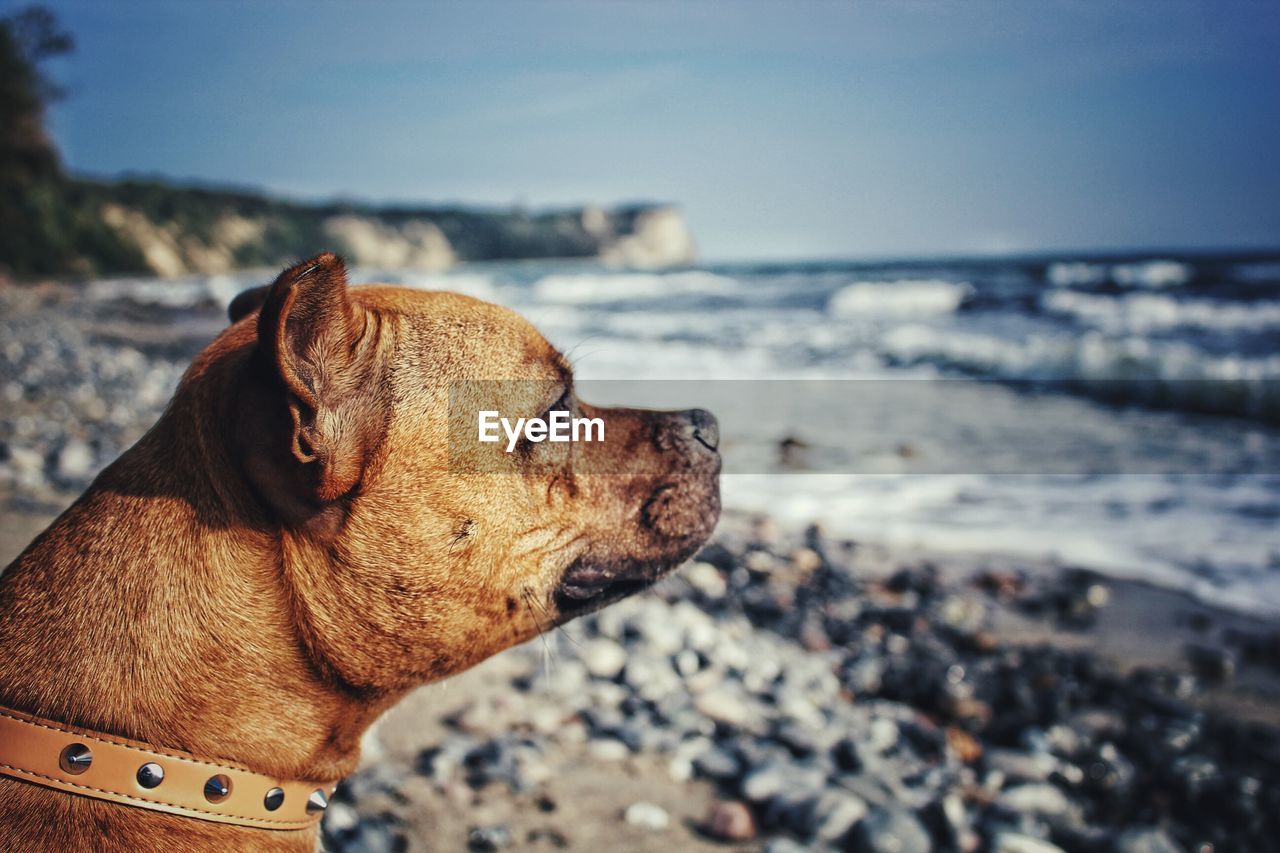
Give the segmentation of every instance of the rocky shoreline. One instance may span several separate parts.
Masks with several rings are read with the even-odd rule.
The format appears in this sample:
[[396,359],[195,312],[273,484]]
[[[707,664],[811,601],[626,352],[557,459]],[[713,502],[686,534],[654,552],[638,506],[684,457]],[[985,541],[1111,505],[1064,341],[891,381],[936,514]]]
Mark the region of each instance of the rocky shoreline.
[[[326,847],[333,851],[554,849],[585,850],[840,849],[905,853],[934,849],[1043,853],[1070,851],[1266,850],[1280,831],[1280,634],[1265,621],[1217,611],[1179,595],[1072,570],[1028,566],[1000,558],[910,554],[827,537],[819,529],[781,530],[767,518],[728,514],[709,547],[659,586],[412,696],[389,714],[368,739],[363,769],[342,785],[324,822]],[[217,306],[141,307],[126,301],[89,302],[68,289],[0,290],[0,565],[4,564],[157,416],[190,358],[224,323]]]
[[[1080,572],[1037,583],[1015,572],[985,571],[952,582],[936,564],[906,560],[887,573],[883,551],[826,539],[816,528],[786,535],[765,519],[729,518],[700,558],[650,592],[573,623],[549,648],[537,642],[507,654],[516,662],[487,682],[488,694],[450,709],[405,770],[426,783],[410,798],[403,793],[396,759],[375,751],[366,769],[343,785],[325,829],[332,850],[452,849],[465,843],[477,850],[538,846],[585,849],[577,819],[555,821],[556,800],[541,791],[561,765],[575,761],[611,767],[620,786],[646,766],[669,786],[709,785],[705,810],[678,822],[663,806],[641,798],[587,818],[661,836],[665,844],[722,843],[779,852],[803,849],[875,851],[1146,851],[1267,849],[1280,826],[1280,728],[1203,708],[1203,682],[1229,676],[1194,659],[1201,670],[1137,668],[1125,675],[1090,651],[1010,642],[995,627],[1009,610],[1073,630],[1085,630],[1095,611],[1108,606],[1108,582]],[[493,796],[512,799],[512,822],[470,825],[467,839],[441,837],[408,816],[436,797],[464,810]],[[520,829],[521,810],[544,819],[555,830]]]

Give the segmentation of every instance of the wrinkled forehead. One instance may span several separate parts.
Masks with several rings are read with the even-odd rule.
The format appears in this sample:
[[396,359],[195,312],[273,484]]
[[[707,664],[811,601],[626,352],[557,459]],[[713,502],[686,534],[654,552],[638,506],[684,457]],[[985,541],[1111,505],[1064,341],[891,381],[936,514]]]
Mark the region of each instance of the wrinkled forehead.
[[398,369],[415,371],[434,381],[485,380],[532,380],[549,384],[569,382],[571,373],[568,363],[533,325],[511,309],[459,294],[377,286],[352,289],[353,298],[368,307],[395,315],[397,328]]

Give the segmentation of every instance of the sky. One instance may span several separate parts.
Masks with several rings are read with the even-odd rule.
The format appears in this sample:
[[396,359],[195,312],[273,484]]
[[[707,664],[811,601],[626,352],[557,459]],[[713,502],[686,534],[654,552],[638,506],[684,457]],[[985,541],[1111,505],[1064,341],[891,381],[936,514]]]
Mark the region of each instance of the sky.
[[[682,205],[705,258],[716,260],[1006,253],[1073,249],[1271,247],[1280,245],[1280,3],[1164,0],[966,0],[962,2],[664,2],[287,2],[283,0],[54,0],[46,3],[77,39],[77,51],[50,68],[71,94],[51,111],[53,133],[71,169],[88,174],[158,173],[178,179],[256,187],[297,198],[552,207],[655,199]],[[0,0],[0,13],[21,5]]]

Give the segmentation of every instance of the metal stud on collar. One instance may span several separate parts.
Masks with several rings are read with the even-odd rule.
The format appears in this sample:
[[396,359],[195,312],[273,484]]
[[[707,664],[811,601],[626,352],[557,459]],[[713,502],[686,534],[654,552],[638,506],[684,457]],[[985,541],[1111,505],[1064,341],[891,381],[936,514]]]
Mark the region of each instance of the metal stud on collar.
[[231,780],[225,775],[220,774],[209,778],[204,785],[204,794],[206,799],[212,803],[219,803],[225,800],[230,795],[231,789]]
[[269,811],[275,811],[283,805],[285,798],[285,793],[282,788],[276,787],[269,790],[264,798],[264,807]]
[[92,763],[93,758],[91,750],[83,743],[74,743],[65,747],[59,755],[59,765],[64,772],[77,775],[83,773],[88,770]]
[[151,789],[159,786],[164,779],[165,775],[163,767],[157,763],[153,762],[149,762],[142,765],[138,770],[136,775],[137,783],[144,788]]
[[313,814],[324,811],[328,805],[328,801],[326,796],[322,790],[317,789],[309,795],[305,811],[309,814]]

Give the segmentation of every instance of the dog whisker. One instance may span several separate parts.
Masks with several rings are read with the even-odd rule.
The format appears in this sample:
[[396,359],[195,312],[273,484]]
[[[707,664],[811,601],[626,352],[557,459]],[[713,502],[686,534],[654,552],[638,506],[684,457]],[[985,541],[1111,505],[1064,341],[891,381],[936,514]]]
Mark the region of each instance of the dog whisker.
[[[572,634],[567,631],[563,625],[554,626],[558,636],[563,636],[573,645],[581,651],[581,644]],[[541,611],[542,615],[550,620],[550,615],[547,611],[544,603],[538,602],[531,594],[528,600],[531,605],[535,605]]]
[[537,629],[538,635],[541,639],[543,646],[544,674],[549,677],[550,673],[555,667],[554,653],[550,646],[544,629],[535,611],[534,600],[529,590],[522,590],[522,596]]
[[576,369],[581,360],[575,360],[575,355],[580,347],[591,340],[604,337],[603,333],[595,333],[585,336],[580,340],[564,354],[564,358],[571,366]]

